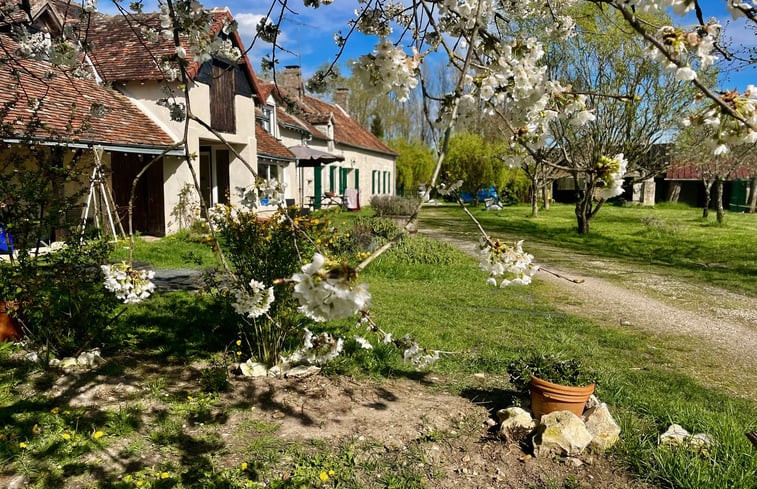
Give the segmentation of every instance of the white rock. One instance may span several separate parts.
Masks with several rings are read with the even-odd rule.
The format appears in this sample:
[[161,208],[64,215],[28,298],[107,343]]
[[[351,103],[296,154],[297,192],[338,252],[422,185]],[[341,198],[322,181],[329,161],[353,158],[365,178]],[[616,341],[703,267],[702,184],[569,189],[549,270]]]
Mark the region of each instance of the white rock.
[[582,466],[584,463],[583,461],[577,458],[573,457],[567,457],[565,460],[566,465],[577,468]]
[[248,377],[262,377],[268,375],[268,370],[266,365],[258,362],[253,362],[251,359],[239,364],[239,368],[243,376]]
[[280,366],[276,365],[270,368],[268,372],[268,377],[274,378],[278,378],[281,377],[282,373],[282,369]]
[[77,366],[78,362],[76,358],[72,357],[64,357],[64,358],[60,360],[60,362],[59,367],[63,369],[72,368]]
[[709,454],[709,449],[714,446],[715,442],[713,438],[709,435],[704,433],[700,433],[692,436],[688,439],[688,443],[689,443],[691,447],[703,454]]
[[316,366],[310,366],[302,365],[294,367],[287,371],[285,371],[284,376],[287,378],[303,378],[312,376],[318,374],[322,369]]
[[7,489],[20,489],[27,486],[27,479],[25,475],[17,475],[8,481]]
[[563,456],[579,456],[592,440],[592,436],[586,428],[581,418],[569,411],[557,411],[542,416],[541,421],[533,438],[534,454],[538,457],[558,455]]
[[665,433],[661,434],[659,441],[659,445],[674,446],[679,445],[686,441],[691,437],[690,433],[678,424],[672,424]]
[[533,431],[536,427],[537,423],[532,417],[530,413],[519,407],[510,407],[508,408],[499,410],[496,414],[501,423],[499,433],[507,440],[517,433],[527,434]]
[[600,400],[593,394],[592,394],[587,401],[586,405],[585,406],[585,410],[588,410],[598,406],[601,404]]
[[590,448],[601,452],[610,448],[618,441],[621,430],[619,426],[611,415],[607,406],[605,403],[601,403],[584,413],[584,420],[586,428],[592,436],[592,440],[590,444]]

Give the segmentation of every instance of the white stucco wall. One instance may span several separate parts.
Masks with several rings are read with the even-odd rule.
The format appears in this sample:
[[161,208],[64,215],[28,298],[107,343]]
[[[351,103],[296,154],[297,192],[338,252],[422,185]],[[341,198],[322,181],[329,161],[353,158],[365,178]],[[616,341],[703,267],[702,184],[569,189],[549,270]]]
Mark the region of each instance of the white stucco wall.
[[[251,186],[254,182],[254,178],[247,165],[256,170],[257,164],[256,156],[257,150],[255,134],[254,104],[252,98],[235,95],[235,107],[236,133],[220,133],[238,154],[239,158],[230,150],[229,180],[231,203],[239,203],[240,197],[237,188]],[[184,134],[185,122],[171,120],[169,110],[157,102],[166,96],[158,82],[131,82],[125,85],[120,84],[116,87],[135,103],[176,141],[181,140]],[[184,185],[193,182],[191,172],[180,157],[167,157],[164,164],[164,207],[166,232],[170,233],[178,230],[171,215],[172,210],[178,204],[179,194]],[[190,121],[187,136],[188,153],[195,156],[191,163],[199,179],[199,154],[201,146],[211,146],[218,149],[224,149],[225,145],[210,131],[194,121]],[[210,103],[209,86],[201,83],[195,83],[190,90],[190,105],[193,113],[200,119],[209,123],[210,119]],[[184,102],[184,97],[176,97],[176,103]]]

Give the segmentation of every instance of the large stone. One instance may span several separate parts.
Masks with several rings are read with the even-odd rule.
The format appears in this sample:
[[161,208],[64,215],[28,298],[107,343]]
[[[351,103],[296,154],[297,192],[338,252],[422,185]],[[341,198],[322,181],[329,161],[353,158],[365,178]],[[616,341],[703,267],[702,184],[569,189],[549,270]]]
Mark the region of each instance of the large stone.
[[660,445],[673,446],[681,445],[685,442],[691,437],[690,433],[678,424],[672,424],[665,433],[660,436],[659,443]]
[[266,365],[258,362],[253,362],[251,359],[245,362],[240,363],[239,367],[241,372],[243,376],[248,377],[263,377],[268,375],[268,369]]
[[621,430],[619,426],[611,415],[607,406],[605,403],[599,403],[584,413],[584,420],[586,428],[593,437],[589,446],[591,450],[596,450],[601,452],[610,448],[618,441]]
[[519,407],[511,407],[499,410],[496,414],[501,423],[499,431],[500,435],[506,440],[519,439],[531,433],[536,427],[537,423],[532,417],[530,413]]
[[592,441],[592,436],[586,428],[581,418],[569,411],[557,411],[542,416],[541,421],[533,438],[534,452],[536,457],[555,456],[576,456],[581,454]]
[[300,366],[296,366],[288,370],[284,373],[285,378],[303,378],[312,376],[318,374],[321,370],[321,368],[314,366],[309,366],[304,365]]

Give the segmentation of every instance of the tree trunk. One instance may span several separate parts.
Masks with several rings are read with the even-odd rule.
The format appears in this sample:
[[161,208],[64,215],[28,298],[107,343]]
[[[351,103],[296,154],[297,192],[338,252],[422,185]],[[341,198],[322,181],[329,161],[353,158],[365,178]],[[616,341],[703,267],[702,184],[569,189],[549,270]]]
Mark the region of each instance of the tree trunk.
[[672,203],[677,203],[679,199],[681,188],[681,183],[673,182],[670,187],[668,193],[668,201]]
[[531,217],[537,217],[538,213],[538,191],[537,180],[535,176],[531,178]]
[[757,175],[751,179],[750,194],[750,198],[749,213],[753,213],[757,212]]
[[542,193],[543,209],[545,210],[549,210],[550,203],[551,197],[549,190],[549,182],[544,181],[546,182],[541,186]]
[[722,224],[724,220],[723,192],[723,187],[724,183],[722,178],[717,178],[715,185],[716,185],[715,191],[716,205],[717,212],[716,213],[717,223]]
[[579,234],[584,235],[589,234],[589,224],[592,216],[591,212],[592,200],[592,192],[582,191],[578,193],[578,198],[576,203],[575,212],[577,219],[577,230]]
[[705,182],[705,199],[703,211],[702,216],[704,219],[708,218],[710,201],[711,201],[711,192],[712,182]]

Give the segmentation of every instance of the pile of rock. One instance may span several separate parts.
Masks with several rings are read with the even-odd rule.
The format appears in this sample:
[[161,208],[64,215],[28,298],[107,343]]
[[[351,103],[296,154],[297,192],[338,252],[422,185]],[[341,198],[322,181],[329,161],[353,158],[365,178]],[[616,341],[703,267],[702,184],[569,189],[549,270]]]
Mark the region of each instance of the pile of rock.
[[[82,353],[75,357],[66,357],[59,359],[51,355],[47,360],[50,367],[55,367],[60,368],[66,371],[77,369],[87,370],[98,366],[104,362],[99,347]],[[46,360],[46,353],[43,351],[20,351],[11,358],[21,358],[28,362],[43,365]]]
[[660,436],[659,441],[660,446],[676,447],[681,446],[690,448],[693,451],[697,451],[705,455],[709,454],[709,449],[714,445],[714,441],[712,437],[705,433],[691,434],[681,426],[677,424],[672,424],[665,433]]
[[268,368],[264,363],[254,362],[251,358],[247,361],[239,364],[239,372],[245,377],[267,377],[278,378],[282,377],[289,378],[302,378],[312,376],[320,372],[321,368],[311,365],[300,365],[292,366],[285,364],[281,366],[275,366]]
[[575,457],[584,453],[587,449],[594,452],[602,452],[612,446],[619,440],[620,428],[611,415],[607,406],[592,395],[582,416],[578,416],[569,411],[559,411],[543,415],[539,421],[535,420],[528,411],[518,407],[510,407],[496,412],[501,424],[498,432],[507,440],[520,440],[530,435],[533,445],[534,455],[538,457],[554,456]]

